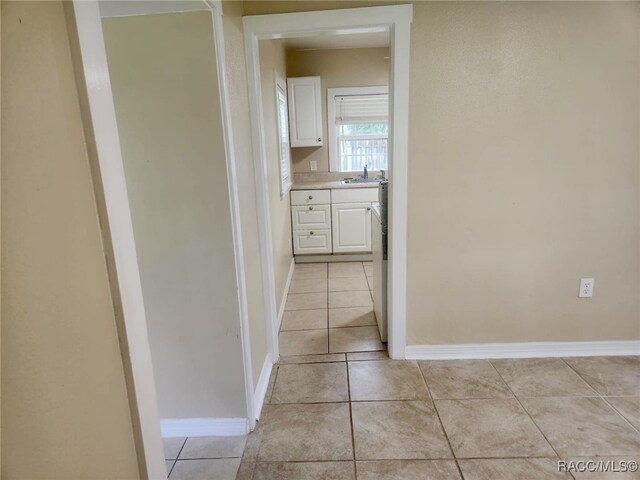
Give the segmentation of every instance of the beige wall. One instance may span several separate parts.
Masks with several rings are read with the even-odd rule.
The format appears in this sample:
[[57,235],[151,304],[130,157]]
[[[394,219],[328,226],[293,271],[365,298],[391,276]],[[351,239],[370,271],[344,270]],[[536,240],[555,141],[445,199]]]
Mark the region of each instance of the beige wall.
[[254,167],[247,87],[247,81],[242,24],[242,2],[230,0],[223,1],[223,22],[227,84],[229,94],[238,184],[245,271],[245,278],[247,293],[250,346],[253,375],[254,389],[257,384],[267,354],[266,331],[263,294],[262,272],[260,255]]
[[138,479],[138,469],[124,375],[105,260],[70,53],[62,2],[2,2],[0,9],[2,20],[2,183],[1,187],[2,337],[2,479]]
[[238,302],[228,185],[217,83],[211,12],[197,12],[137,16],[103,19],[104,32],[130,202],[157,389],[160,416],[164,418],[245,417],[246,411]]
[[277,126],[277,118],[274,71],[286,80],[286,55],[283,43],[278,40],[260,41],[260,62],[261,86],[267,158],[270,213],[273,248],[273,254],[276,295],[276,306],[279,307],[285,293],[286,282],[292,259],[290,195],[280,196],[279,136]]
[[321,98],[322,120],[325,141],[323,147],[292,148],[292,156],[293,168],[295,172],[310,172],[310,161],[318,161],[318,172],[329,172],[329,156],[327,110],[327,88],[373,86],[388,85],[389,79],[389,58],[389,48],[332,49],[324,50],[295,50],[291,49],[287,51],[287,77],[321,76]]
[[[622,340],[640,338],[639,286],[639,76],[638,3],[588,2],[415,2],[411,54],[407,344],[431,344],[542,341]],[[364,6],[374,2],[249,2],[244,5],[247,15]],[[595,276],[595,295],[591,300],[577,299],[579,277]]]

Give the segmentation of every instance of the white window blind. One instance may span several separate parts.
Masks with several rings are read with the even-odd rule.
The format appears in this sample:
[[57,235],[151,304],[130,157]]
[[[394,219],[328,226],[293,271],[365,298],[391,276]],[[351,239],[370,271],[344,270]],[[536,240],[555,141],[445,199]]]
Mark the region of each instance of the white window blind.
[[388,122],[388,94],[362,94],[358,95],[341,95],[335,96],[335,102],[336,106],[335,111],[336,115],[335,122],[337,125],[346,124],[369,123],[384,123]]

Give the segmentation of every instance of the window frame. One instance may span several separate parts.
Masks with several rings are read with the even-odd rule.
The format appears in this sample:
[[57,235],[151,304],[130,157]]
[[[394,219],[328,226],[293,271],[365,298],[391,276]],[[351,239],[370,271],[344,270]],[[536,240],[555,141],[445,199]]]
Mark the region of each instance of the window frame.
[[[290,140],[288,104],[288,95],[287,84],[284,78],[277,73],[274,69],[274,87],[275,97],[276,119],[276,131],[278,155],[278,168],[280,180],[280,194],[281,198],[288,194],[293,184],[293,177]],[[286,177],[283,168],[283,154],[281,137],[282,131],[286,131],[287,139],[288,174]],[[285,119],[280,118],[280,103],[279,96],[280,90],[283,95],[285,103]],[[284,126],[282,124],[284,119]]]
[[[336,106],[335,97],[347,95],[360,95],[389,94],[389,86],[368,86],[364,87],[351,87],[327,88],[327,125],[329,144],[328,143],[329,155],[329,172],[352,173],[354,172],[343,171],[339,170],[340,162],[337,129],[335,122],[336,114]],[[390,136],[387,133],[387,139]]]

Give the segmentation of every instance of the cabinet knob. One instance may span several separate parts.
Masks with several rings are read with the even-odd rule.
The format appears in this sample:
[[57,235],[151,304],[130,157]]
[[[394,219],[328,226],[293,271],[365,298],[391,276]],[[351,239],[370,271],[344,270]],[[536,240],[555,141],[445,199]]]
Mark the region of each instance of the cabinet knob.
[[309,196],[308,199],[311,200],[313,199],[313,196]]
[[370,211],[371,209],[371,207],[367,207],[367,211]]
[[310,206],[309,209],[310,211],[313,210],[313,207]]
[[310,235],[314,235],[314,232],[312,231],[310,231]]
[[322,141],[320,137],[318,139],[317,137],[317,142],[321,142]]

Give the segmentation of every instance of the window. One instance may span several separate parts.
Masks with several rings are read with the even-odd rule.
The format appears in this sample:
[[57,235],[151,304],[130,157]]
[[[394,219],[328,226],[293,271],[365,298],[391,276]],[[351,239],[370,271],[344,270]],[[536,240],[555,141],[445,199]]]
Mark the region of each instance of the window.
[[328,103],[330,166],[331,171],[346,172],[362,171],[365,165],[370,170],[386,170],[388,166],[388,87],[376,87],[334,88],[328,89],[327,99]]
[[292,173],[290,153],[289,130],[286,84],[284,80],[278,74],[274,72],[276,88],[277,127],[278,135],[279,162],[281,185],[281,196],[286,195],[289,191],[292,184]]

